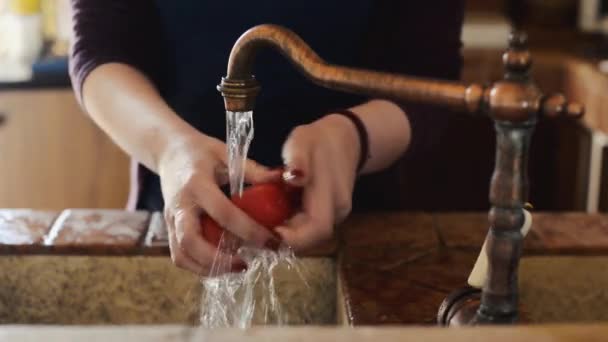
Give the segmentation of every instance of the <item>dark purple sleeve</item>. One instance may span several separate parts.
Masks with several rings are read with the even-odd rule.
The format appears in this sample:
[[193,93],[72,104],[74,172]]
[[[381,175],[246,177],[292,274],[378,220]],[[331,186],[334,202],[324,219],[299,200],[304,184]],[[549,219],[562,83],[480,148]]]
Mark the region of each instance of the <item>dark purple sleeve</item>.
[[81,101],[81,92],[84,81],[91,71],[102,64],[115,62],[127,64],[139,70],[151,79],[155,79],[153,73],[158,69],[159,57],[158,44],[160,33],[160,29],[157,12],[153,1],[145,0],[71,0],[73,36],[70,54],[70,75],[78,100]]
[[[365,53],[368,66],[374,69],[420,77],[426,77],[449,80],[459,80],[462,63],[461,48],[461,32],[464,14],[464,0],[432,0],[418,1],[387,0],[376,1],[372,17],[372,29],[369,34]],[[433,106],[410,103],[399,103],[406,113],[412,127],[412,139],[407,154],[407,158],[425,159],[424,154],[435,147],[448,123],[449,116],[447,111]]]

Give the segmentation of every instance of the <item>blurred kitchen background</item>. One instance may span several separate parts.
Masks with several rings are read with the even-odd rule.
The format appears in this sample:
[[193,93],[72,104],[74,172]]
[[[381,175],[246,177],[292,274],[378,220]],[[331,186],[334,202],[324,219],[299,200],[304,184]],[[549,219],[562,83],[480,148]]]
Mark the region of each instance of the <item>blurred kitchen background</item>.
[[[129,159],[80,111],[70,87],[66,59],[70,36],[69,0],[0,0],[0,208],[22,207],[39,209],[88,208],[121,208],[125,205],[129,186]],[[539,210],[573,210],[608,211],[608,160],[605,147],[608,143],[608,120],[604,112],[608,110],[608,64],[601,62],[608,57],[608,0],[469,0],[463,34],[463,80],[485,83],[502,77],[501,52],[506,46],[509,32],[515,27],[527,30],[534,59],[533,77],[545,92],[563,90],[570,99],[583,101],[589,109],[585,119],[577,123],[555,120],[541,122],[533,140],[530,167],[531,201]],[[389,209],[405,207],[426,210],[475,210],[488,208],[488,186],[494,160],[494,131],[488,119],[451,114],[450,125],[440,146],[442,153],[431,159],[434,171],[430,173],[414,165],[401,164],[371,182],[384,200],[372,199],[369,204]]]

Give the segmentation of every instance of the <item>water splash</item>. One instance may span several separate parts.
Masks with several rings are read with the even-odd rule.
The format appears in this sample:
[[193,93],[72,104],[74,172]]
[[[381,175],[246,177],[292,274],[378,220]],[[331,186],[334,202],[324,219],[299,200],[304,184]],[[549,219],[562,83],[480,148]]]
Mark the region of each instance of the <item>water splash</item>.
[[279,297],[279,287],[275,282],[275,271],[280,266],[285,266],[302,280],[307,288],[310,288],[305,279],[295,256],[289,248],[282,248],[277,252],[248,247],[241,247],[238,253],[248,266],[247,270],[240,273],[228,273],[218,276],[205,278],[203,282],[205,293],[203,297],[201,312],[201,325],[206,328],[219,328],[234,327],[244,329],[256,324],[264,324],[283,325],[289,323],[289,316],[282,306]]
[[[224,233],[220,240],[219,250],[230,251],[237,250],[237,254],[247,265],[247,270],[240,273],[230,273],[233,257],[225,254],[216,254],[209,276],[201,280],[205,291],[201,305],[201,325],[206,328],[223,328],[228,327],[247,328],[254,324],[286,324],[290,318],[281,307],[275,282],[274,273],[278,265],[285,265],[295,273],[308,287],[292,250],[286,246],[281,246],[278,252],[244,246],[237,249],[239,241],[233,234]],[[226,112],[227,125],[226,138],[227,142],[230,189],[232,195],[241,195],[243,190],[245,168],[248,150],[254,134],[253,112]]]

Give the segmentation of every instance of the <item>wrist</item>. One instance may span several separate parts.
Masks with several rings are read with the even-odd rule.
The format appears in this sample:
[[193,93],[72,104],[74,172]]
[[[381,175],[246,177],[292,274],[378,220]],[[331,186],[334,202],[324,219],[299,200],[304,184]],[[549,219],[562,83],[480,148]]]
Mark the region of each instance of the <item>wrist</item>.
[[367,147],[365,146],[366,142],[362,141],[361,133],[360,129],[355,122],[356,118],[352,118],[353,113],[345,114],[341,112],[334,112],[329,114],[325,117],[335,129],[333,134],[337,137],[341,145],[340,148],[344,153],[355,174],[359,173],[363,167],[364,162],[367,158],[364,154]]
[[355,134],[354,135],[354,145],[348,145],[353,146],[357,145],[358,147],[356,170],[358,174],[364,169],[365,165],[370,157],[369,148],[370,150],[369,141],[369,137],[367,128],[361,117],[356,113],[348,109],[342,109],[334,112],[333,115],[343,119],[342,122],[347,121],[349,122],[345,125],[350,128],[348,131]]
[[205,136],[191,127],[176,127],[172,129],[166,130],[161,134],[163,135],[162,142],[156,150],[154,161],[155,163],[156,170],[160,175],[163,169],[170,165],[178,161],[175,159],[183,158],[184,154],[193,151],[200,150],[201,146],[201,139]]

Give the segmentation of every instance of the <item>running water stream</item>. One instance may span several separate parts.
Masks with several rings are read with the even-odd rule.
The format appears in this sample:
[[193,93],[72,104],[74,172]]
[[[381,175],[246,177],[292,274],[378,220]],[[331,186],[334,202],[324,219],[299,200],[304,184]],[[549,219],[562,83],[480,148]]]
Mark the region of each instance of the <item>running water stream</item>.
[[[247,270],[239,273],[230,273],[233,257],[218,253],[215,257],[209,276],[202,279],[204,291],[201,307],[201,325],[206,328],[222,328],[229,327],[246,328],[254,324],[269,324],[282,325],[289,321],[287,315],[281,307],[273,274],[278,265],[283,265],[297,274],[300,279],[306,284],[294,254],[288,247],[283,246],[276,252],[242,245],[236,254],[247,264]],[[231,195],[241,195],[244,187],[244,176],[248,150],[254,135],[253,112],[234,112],[226,111],[227,124],[226,141],[228,153],[228,169]],[[235,250],[239,243],[238,239],[231,234],[223,234],[218,250]]]
[[254,135],[253,111],[243,112],[236,112],[226,111],[226,143],[228,151],[228,168],[230,188],[231,195],[241,195],[243,190],[245,167],[249,148]]

